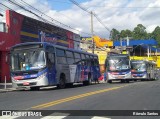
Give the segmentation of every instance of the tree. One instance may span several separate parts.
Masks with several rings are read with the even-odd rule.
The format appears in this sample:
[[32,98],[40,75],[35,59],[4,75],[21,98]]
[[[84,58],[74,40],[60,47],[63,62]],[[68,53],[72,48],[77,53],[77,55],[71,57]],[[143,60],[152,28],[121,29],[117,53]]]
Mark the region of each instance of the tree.
[[124,38],[128,36],[128,37],[132,37],[132,31],[131,31],[127,29],[126,30],[122,30],[120,34],[121,38]]
[[113,28],[111,31],[111,40],[116,41],[114,40],[119,40],[120,38],[120,32],[117,30]]
[[125,30],[121,30],[120,32],[114,28],[112,29],[111,34],[111,38],[113,41],[116,40],[120,40],[120,38],[126,38],[128,35],[128,37],[132,37],[132,39],[155,39],[158,43],[159,47],[160,45],[160,27],[158,26],[156,27],[152,33],[147,33],[146,31],[146,27],[141,24],[138,24],[134,29],[133,31],[127,29]]
[[142,24],[138,24],[137,27],[134,28],[133,33],[133,39],[146,39],[147,37],[146,26],[145,28]]
[[157,26],[152,33],[154,39],[157,41],[159,46],[160,46],[160,27],[158,26]]

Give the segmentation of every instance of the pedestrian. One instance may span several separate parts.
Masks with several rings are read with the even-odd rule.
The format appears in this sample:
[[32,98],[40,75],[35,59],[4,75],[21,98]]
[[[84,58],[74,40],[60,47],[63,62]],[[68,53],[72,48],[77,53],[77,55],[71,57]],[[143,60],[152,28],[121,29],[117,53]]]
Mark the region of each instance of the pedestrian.
[[107,77],[107,73],[105,71],[103,75],[104,75],[104,80],[106,83]]

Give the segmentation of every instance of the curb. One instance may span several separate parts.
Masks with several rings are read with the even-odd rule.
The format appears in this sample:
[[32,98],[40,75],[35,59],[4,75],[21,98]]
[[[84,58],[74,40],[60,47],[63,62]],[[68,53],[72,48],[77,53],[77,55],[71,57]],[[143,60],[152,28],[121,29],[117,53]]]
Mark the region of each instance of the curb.
[[12,88],[8,88],[6,89],[0,89],[0,93],[7,92],[16,91],[18,89]]

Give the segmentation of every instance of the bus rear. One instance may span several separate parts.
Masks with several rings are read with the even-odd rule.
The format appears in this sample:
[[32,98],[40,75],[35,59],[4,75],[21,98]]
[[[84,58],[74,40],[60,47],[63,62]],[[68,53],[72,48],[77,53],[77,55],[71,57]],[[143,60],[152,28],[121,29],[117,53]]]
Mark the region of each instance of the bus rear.
[[112,55],[108,55],[108,56],[105,63],[105,67],[106,71],[107,79],[109,83],[113,83],[111,82],[114,81],[129,82],[131,79],[131,75],[130,60],[128,55],[124,54],[110,54]]

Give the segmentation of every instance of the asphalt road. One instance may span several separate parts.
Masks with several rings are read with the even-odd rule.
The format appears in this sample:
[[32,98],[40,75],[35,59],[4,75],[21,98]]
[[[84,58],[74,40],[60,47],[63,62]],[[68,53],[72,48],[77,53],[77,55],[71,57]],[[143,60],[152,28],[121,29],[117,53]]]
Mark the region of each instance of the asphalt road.
[[[105,110],[115,110],[119,111],[124,110],[132,110],[130,111],[137,110],[145,111],[148,110],[160,110],[160,80],[155,81],[134,82],[128,83],[118,83],[108,84],[106,83],[96,84],[88,86],[77,85],[72,88],[62,89],[53,88],[47,89],[43,89],[39,91],[16,91],[10,92],[0,93],[0,110],[82,110],[86,111],[95,110],[101,110],[99,111],[91,111],[92,115],[86,117],[85,115],[83,118],[84,118],[89,119],[87,118],[92,118],[94,119],[97,115],[96,119],[100,118],[98,117],[105,118],[120,118],[125,119],[123,118],[128,118],[127,116],[123,117],[106,115],[105,113],[109,113]],[[148,117],[140,116],[132,116],[129,118],[156,118],[158,119],[160,117],[147,116]],[[72,118],[82,118],[83,117],[68,116],[64,116],[63,118],[67,118],[65,119]],[[104,112],[105,115],[101,115],[100,111]],[[83,114],[85,113],[84,111]],[[159,115],[160,116],[160,112]]]

